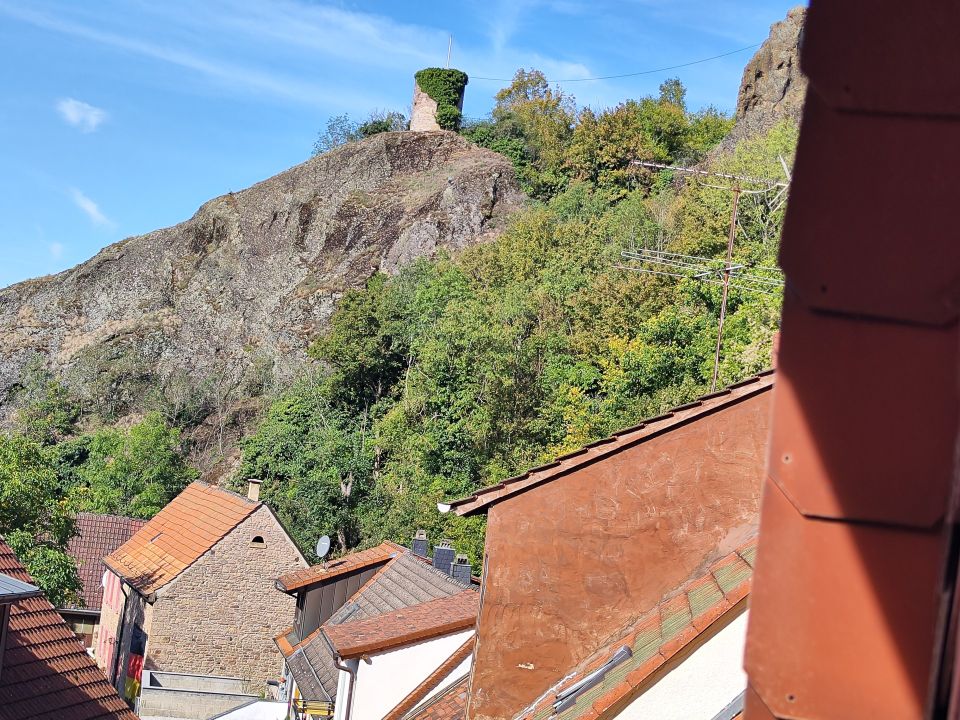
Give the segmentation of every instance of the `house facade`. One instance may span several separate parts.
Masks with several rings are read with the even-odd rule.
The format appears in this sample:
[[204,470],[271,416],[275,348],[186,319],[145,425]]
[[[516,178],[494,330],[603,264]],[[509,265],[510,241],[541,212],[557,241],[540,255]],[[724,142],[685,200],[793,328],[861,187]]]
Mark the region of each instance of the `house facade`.
[[440,507],[464,515],[486,513],[488,519],[484,561],[483,592],[466,716],[472,720],[514,717],[622,631],[624,624],[646,615],[701,571],[743,545],[756,533],[761,488],[764,472],[773,374],[766,373],[623,431],[544,466]]
[[283,576],[277,579],[276,588],[297,598],[294,622],[274,639],[286,661],[292,717],[335,717],[339,720],[350,720],[370,717],[399,719],[405,712],[467,673],[469,666],[479,599],[466,559],[457,556],[449,541],[439,543],[429,558],[425,535],[418,533],[411,550],[391,542]]
[[269,507],[257,500],[255,490],[247,498],[201,482],[194,482],[105,561],[110,571],[105,588],[97,658],[115,685],[131,698],[138,692],[141,669],[242,678],[252,691],[264,691],[266,681],[280,679],[283,662],[272,639],[294,613],[294,599],[276,592],[273,581],[279,574],[307,566],[306,560]]

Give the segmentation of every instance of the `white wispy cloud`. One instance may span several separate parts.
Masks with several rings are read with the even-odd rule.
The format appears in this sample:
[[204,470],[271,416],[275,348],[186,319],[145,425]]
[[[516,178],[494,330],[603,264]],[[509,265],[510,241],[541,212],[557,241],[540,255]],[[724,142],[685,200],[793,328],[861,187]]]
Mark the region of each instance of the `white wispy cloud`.
[[56,110],[69,125],[79,128],[84,134],[93,132],[109,117],[105,110],[73,98],[64,98],[57,102]]
[[111,220],[102,212],[97,203],[87,196],[77,188],[70,188],[69,194],[74,203],[89,219],[95,225],[109,227],[114,227],[115,223]]
[[64,248],[63,244],[58,242],[54,242],[49,245],[48,250],[50,255],[54,260],[58,260],[62,258],[63,254]]

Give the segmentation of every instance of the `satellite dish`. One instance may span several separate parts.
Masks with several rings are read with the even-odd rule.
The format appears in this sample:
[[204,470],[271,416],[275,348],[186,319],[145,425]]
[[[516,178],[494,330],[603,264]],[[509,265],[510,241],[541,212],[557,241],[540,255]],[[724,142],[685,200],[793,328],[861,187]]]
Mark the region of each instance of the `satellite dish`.
[[105,570],[102,576],[101,582],[101,586],[105,588],[106,588],[108,581],[108,577],[109,571]]
[[320,559],[324,558],[329,551],[330,547],[330,539],[328,535],[323,535],[318,539],[315,550],[316,554]]

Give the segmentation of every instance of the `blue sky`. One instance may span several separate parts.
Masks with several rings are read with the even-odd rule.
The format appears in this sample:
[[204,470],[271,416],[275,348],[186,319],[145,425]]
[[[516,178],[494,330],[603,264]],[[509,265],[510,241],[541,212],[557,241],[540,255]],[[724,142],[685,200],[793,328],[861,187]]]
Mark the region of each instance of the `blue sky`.
[[[448,35],[454,35],[453,65],[473,76],[509,78],[518,67],[538,67],[550,78],[563,80],[635,72],[705,58],[759,42],[797,0],[467,0],[436,2],[323,2],[319,0],[0,0],[0,275],[0,286],[72,267],[114,241],[186,220],[205,200],[255,183],[306,159],[318,131],[333,114],[349,113],[359,118],[374,108],[409,110],[415,70],[445,63]],[[655,92],[664,78],[678,75],[688,87],[688,104],[695,108],[710,104],[731,111],[748,51],[675,71],[614,80],[563,83],[580,105],[607,106]],[[480,118],[491,110],[494,93],[508,83],[473,79],[467,87],[464,114]]]

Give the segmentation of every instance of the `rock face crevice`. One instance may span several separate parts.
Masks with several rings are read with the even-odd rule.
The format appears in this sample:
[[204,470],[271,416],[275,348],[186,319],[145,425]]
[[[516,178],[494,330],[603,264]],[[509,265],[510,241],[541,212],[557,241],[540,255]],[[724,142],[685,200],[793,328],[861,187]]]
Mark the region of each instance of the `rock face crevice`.
[[0,418],[9,417],[12,397],[27,363],[39,355],[45,364],[85,394],[113,391],[136,378],[156,384],[175,376],[189,384],[246,382],[252,368],[268,366],[277,379],[293,377],[302,366],[309,341],[322,329],[343,291],[362,285],[373,272],[395,273],[402,265],[442,249],[456,251],[494,236],[523,201],[509,161],[447,132],[386,133],[335,149],[247,189],[207,201],[188,222],[111,245],[85,263],[57,275],[31,280],[0,290]]

